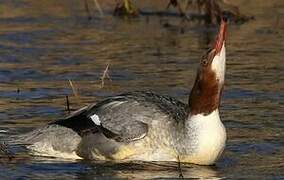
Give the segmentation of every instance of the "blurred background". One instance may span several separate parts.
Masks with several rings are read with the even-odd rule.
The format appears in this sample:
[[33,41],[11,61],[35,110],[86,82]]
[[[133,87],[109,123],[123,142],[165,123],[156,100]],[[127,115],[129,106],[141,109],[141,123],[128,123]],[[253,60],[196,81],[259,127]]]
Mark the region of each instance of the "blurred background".
[[[95,162],[37,157],[31,157],[19,146],[4,145],[15,135],[19,135],[61,117],[82,106],[99,101],[108,96],[124,92],[138,90],[151,90],[161,94],[166,94],[186,102],[195,78],[197,67],[202,56],[210,45],[216,33],[220,17],[225,14],[229,19],[227,46],[227,67],[225,87],[221,105],[221,115],[228,132],[228,140],[224,155],[213,167],[207,167],[182,164],[181,169],[185,178],[217,179],[225,178],[274,179],[284,178],[284,134],[283,128],[284,86],[283,82],[284,72],[283,54],[284,30],[284,2],[280,0],[188,0],[170,1],[163,0],[151,1],[80,0],[40,0],[0,0],[0,141],[1,145],[0,158],[0,179],[31,179],[110,178],[180,178],[177,163],[146,163],[141,162],[123,163]],[[9,158],[6,151],[14,156]]]

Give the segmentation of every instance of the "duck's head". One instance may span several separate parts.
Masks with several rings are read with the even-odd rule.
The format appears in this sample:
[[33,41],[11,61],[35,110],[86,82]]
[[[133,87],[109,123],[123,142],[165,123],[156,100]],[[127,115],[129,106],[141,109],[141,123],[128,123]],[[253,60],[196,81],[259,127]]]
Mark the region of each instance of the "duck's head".
[[224,83],[225,74],[226,58],[225,46],[226,28],[226,22],[222,21],[217,35],[215,41],[213,45],[201,59],[195,82],[191,92],[189,100],[190,112],[191,115],[200,114],[208,114],[218,108],[220,103],[220,99]]

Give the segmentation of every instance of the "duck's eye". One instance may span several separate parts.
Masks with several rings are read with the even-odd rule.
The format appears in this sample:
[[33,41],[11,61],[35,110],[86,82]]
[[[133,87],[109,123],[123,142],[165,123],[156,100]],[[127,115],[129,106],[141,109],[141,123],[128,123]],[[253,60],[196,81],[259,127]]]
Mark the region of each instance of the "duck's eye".
[[203,66],[207,66],[208,62],[207,59],[203,59],[201,62]]

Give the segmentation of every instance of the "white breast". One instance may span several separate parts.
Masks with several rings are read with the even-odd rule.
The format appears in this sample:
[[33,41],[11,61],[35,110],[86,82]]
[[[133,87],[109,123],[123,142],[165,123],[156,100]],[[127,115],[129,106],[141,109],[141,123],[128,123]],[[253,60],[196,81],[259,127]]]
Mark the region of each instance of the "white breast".
[[205,165],[209,165],[214,163],[219,157],[223,151],[225,146],[226,137],[226,133],[225,128],[222,123],[219,116],[219,112],[218,109],[208,115],[204,115],[200,114],[191,116],[187,124],[188,132],[188,155],[186,155],[186,161],[188,162]]

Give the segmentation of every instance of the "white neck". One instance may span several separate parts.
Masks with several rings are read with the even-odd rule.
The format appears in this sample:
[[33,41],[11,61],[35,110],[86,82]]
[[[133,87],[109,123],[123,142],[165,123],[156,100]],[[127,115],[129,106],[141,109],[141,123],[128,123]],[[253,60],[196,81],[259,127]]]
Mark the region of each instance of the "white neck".
[[186,124],[187,132],[187,136],[185,144],[186,144],[186,155],[180,157],[185,157],[184,161],[199,164],[208,165],[214,163],[220,155],[225,147],[226,135],[225,129],[220,119],[218,108],[208,115],[199,114],[190,116]]
[[200,120],[200,121],[202,120],[203,121],[207,120],[220,121],[219,112],[219,110],[217,109],[211,112],[211,113],[207,115],[201,114],[193,115],[189,115],[189,119],[192,121]]

